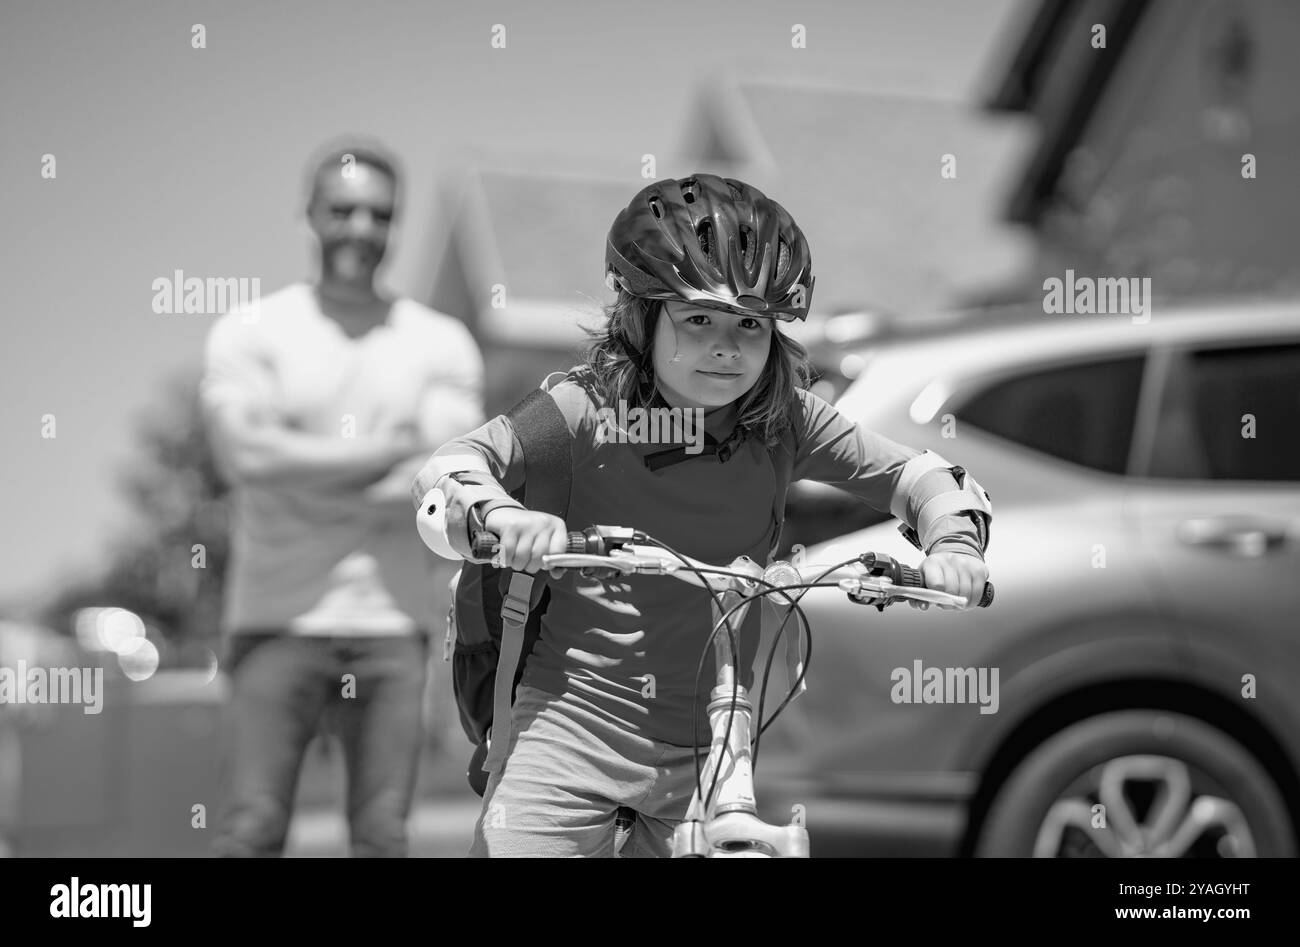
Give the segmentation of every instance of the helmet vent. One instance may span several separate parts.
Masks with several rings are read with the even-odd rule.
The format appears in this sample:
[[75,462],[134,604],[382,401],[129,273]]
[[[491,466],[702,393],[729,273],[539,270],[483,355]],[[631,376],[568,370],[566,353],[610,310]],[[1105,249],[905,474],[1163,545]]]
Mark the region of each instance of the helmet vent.
[[663,220],[664,214],[662,204],[658,196],[653,196],[649,198],[648,204],[651,211],[656,220]]
[[697,183],[693,178],[682,182],[681,189],[685,203],[692,204],[695,200],[695,195],[694,191]]
[[718,263],[718,257],[715,237],[711,220],[705,220],[700,223],[697,233],[700,248],[710,262],[715,265]]
[[748,226],[740,226],[739,232],[743,264],[746,269],[752,268],[757,248],[757,241],[754,236],[753,231]]
[[790,250],[788,245],[785,240],[779,240],[779,250],[775,278],[778,280],[783,279],[789,269],[790,259]]

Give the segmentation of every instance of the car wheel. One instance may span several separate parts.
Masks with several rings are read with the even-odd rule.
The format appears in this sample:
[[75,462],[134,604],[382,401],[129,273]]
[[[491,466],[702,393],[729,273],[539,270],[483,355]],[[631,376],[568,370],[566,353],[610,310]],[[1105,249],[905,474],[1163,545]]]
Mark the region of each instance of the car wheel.
[[1294,836],[1287,808],[1271,777],[1254,757],[1234,739],[1204,721],[1179,713],[1154,710],[1130,710],[1103,714],[1075,723],[1044,741],[1017,765],[996,795],[981,828],[975,851],[976,856],[1097,857],[1294,857]]

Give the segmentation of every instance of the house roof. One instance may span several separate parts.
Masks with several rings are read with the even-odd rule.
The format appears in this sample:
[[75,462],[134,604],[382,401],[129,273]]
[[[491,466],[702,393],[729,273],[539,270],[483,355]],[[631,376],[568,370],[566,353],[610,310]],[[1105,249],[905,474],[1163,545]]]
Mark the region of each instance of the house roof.
[[[592,323],[592,317],[612,296],[603,284],[604,241],[611,221],[639,186],[635,177],[624,181],[570,171],[528,169],[531,162],[517,159],[514,166],[500,163],[476,165],[447,185],[452,211],[438,279],[452,278],[445,269],[452,257],[472,301],[472,311],[463,315],[481,335],[526,345],[567,346],[583,338],[579,325]],[[495,307],[494,287],[499,284],[505,289],[500,308]]]
[[604,287],[604,245],[611,223],[631,198],[646,183],[632,176],[623,181],[530,172],[481,171],[478,176],[485,212],[492,225],[492,234],[511,294],[521,297],[581,301],[581,294],[602,298],[608,294]]
[[[658,161],[660,178],[707,171],[743,178],[784,204],[810,239],[817,282],[812,303],[815,314],[874,307],[904,312],[957,306],[1020,279],[1032,256],[1029,235],[1002,219],[1002,209],[1032,141],[1032,122],[1022,116],[992,114],[964,103],[830,87],[722,79],[707,83],[685,125],[684,159]],[[511,305],[548,306],[559,313],[573,307],[575,321],[611,298],[603,283],[603,245],[611,221],[646,181],[634,174],[618,178],[584,162],[567,173],[518,161],[515,166],[477,166],[458,189],[463,203],[455,228],[482,313],[492,284],[505,284],[509,303],[487,321],[512,321]],[[956,179],[945,179],[940,173],[944,154],[956,157]]]
[[[1017,280],[1030,260],[1031,246],[1027,234],[1004,220],[1002,212],[1020,166],[1033,144],[1033,124],[1022,116],[992,114],[955,101],[813,85],[732,81],[710,84],[701,98],[686,140],[701,143],[700,164],[741,175],[786,206],[811,242],[817,284],[812,305],[823,313],[872,305],[903,312],[951,306]],[[947,180],[939,174],[944,154],[956,158],[956,178]]]

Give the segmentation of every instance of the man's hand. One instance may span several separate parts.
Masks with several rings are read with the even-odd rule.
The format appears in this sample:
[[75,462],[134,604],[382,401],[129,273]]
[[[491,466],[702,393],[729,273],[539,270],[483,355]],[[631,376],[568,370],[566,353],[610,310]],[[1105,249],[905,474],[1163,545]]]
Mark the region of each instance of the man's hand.
[[[921,576],[928,588],[960,596],[966,599],[966,608],[977,606],[989,574],[986,562],[972,555],[952,552],[939,552],[926,557],[920,565]],[[923,610],[929,609],[929,603],[909,601],[911,606]],[[939,606],[944,609],[957,610],[957,606]]]

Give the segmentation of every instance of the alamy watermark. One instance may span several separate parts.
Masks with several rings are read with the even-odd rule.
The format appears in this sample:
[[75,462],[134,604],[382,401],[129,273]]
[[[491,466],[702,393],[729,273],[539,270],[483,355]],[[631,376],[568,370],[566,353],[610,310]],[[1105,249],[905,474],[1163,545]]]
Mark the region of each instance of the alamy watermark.
[[84,714],[97,715],[103,711],[103,668],[29,667],[25,660],[19,660],[14,668],[0,666],[0,704],[82,704]]
[[597,410],[598,423],[596,438],[599,443],[662,444],[684,444],[687,455],[697,455],[702,452],[704,439],[704,409],[670,407],[628,408],[626,401],[620,400],[617,409],[607,407]]
[[999,667],[924,667],[921,659],[915,659],[911,668],[897,667],[891,671],[891,700],[895,703],[979,703],[981,714],[995,714],[999,706]]
[[150,926],[152,885],[148,883],[114,884],[100,884],[82,883],[78,876],[73,876],[68,884],[57,884],[51,887],[50,916],[54,918],[124,918],[132,920],[132,925],[137,928]]
[[1151,318],[1151,278],[1106,277],[1102,278],[1076,277],[1073,269],[1066,269],[1065,278],[1050,277],[1043,281],[1044,296],[1043,311],[1048,314],[1131,314],[1133,324],[1146,324]]
[[187,277],[178,268],[171,277],[158,277],[150,284],[155,294],[152,301],[153,312],[157,314],[223,314],[233,309],[242,311],[242,320],[247,323],[256,322],[259,314],[261,291],[259,277]]

